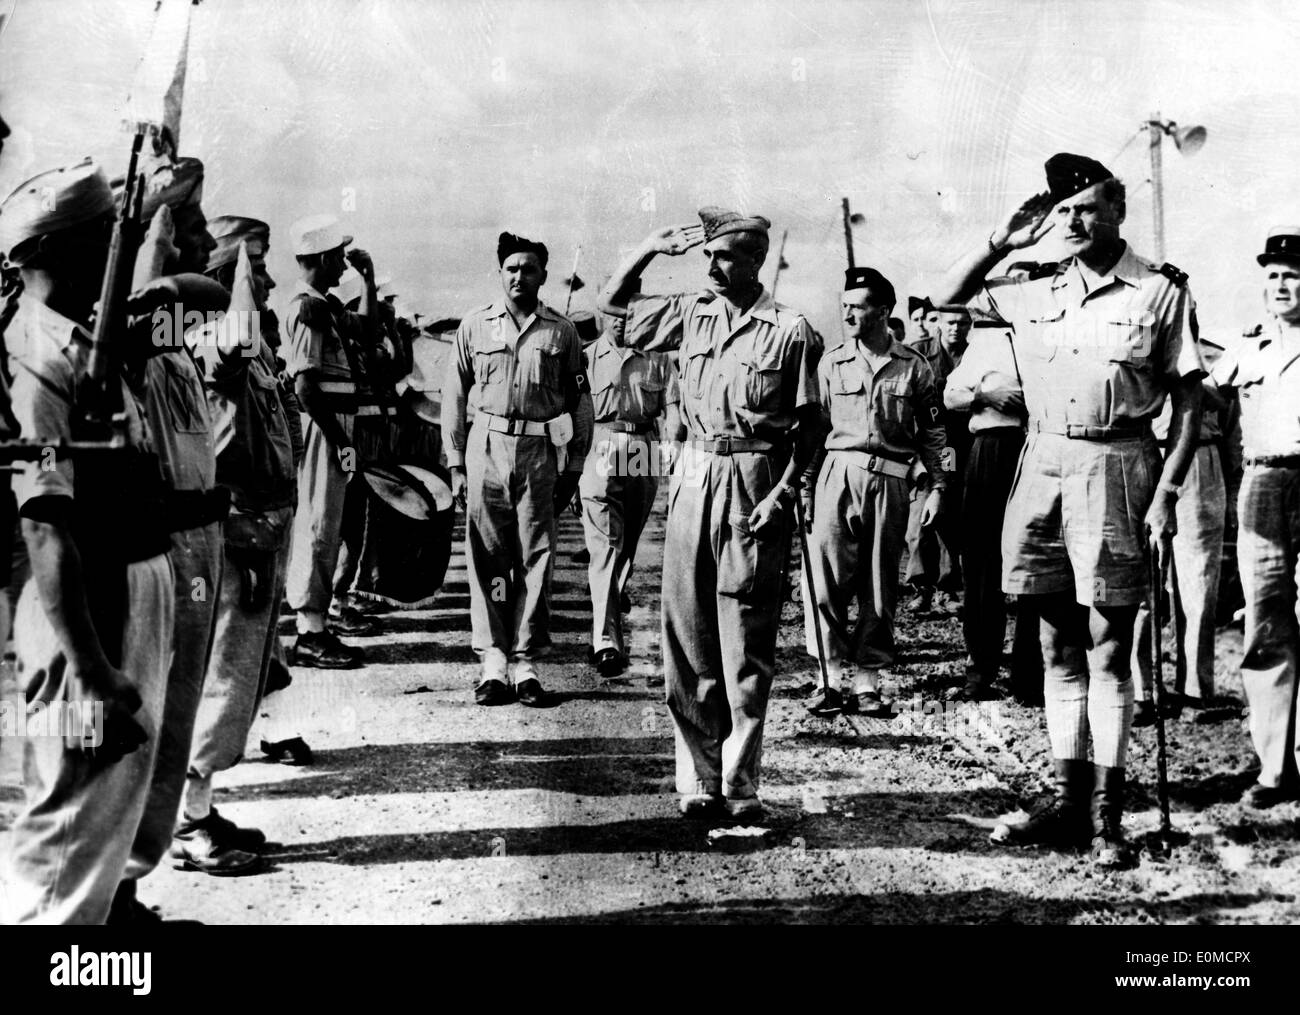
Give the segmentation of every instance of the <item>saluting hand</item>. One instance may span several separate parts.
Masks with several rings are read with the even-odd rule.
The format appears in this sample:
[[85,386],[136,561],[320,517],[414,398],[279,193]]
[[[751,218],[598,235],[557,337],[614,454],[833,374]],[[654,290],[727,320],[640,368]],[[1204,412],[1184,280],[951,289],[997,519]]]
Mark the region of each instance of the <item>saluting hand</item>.
[[365,249],[354,248],[346,252],[345,257],[348,262],[368,281],[373,277],[374,269],[371,257]]
[[654,231],[647,237],[646,246],[655,252],[672,256],[677,256],[704,242],[704,228],[702,224],[697,223],[667,227]]
[[1018,249],[1034,245],[1054,227],[1054,221],[1048,217],[1055,205],[1050,193],[1044,192],[1035,195],[1026,201],[1009,216],[990,236],[990,243],[997,248]]

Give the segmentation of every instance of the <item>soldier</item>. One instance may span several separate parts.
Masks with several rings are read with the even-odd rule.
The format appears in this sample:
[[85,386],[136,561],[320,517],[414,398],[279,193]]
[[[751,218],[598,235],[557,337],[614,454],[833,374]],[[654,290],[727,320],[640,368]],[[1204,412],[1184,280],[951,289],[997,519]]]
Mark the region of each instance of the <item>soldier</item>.
[[[31,707],[70,703],[103,707],[103,741],[89,750],[60,736],[28,736],[23,740],[25,804],[10,829],[0,901],[0,923],[105,923],[141,824],[152,781],[172,650],[174,598],[168,536],[160,511],[161,481],[156,461],[136,453],[150,448],[144,406],[124,380],[111,373],[107,380],[120,390],[129,451],[120,452],[112,467],[94,469],[56,452],[52,468],[31,462],[12,480],[32,568],[16,610],[15,643],[19,679]],[[37,175],[18,187],[0,206],[0,250],[21,270],[25,287],[23,302],[6,335],[14,378],[13,409],[25,437],[56,443],[74,438],[90,354],[89,324],[106,265],[114,204],[109,184],[98,166],[89,161]]]
[[[992,687],[1001,666],[1007,614],[1002,584],[1001,538],[1007,501],[1025,439],[1025,409],[1022,382],[1010,335],[980,328],[944,388],[944,404],[956,413],[968,413],[971,441],[961,488],[962,570],[964,585],[962,624],[970,664],[960,698],[976,701],[995,697]],[[1017,607],[1012,662],[1012,691],[1023,703],[1041,705],[1042,668],[1037,616],[1027,601]]]
[[[676,733],[676,783],[683,815],[708,818],[725,808],[734,817],[755,817],[763,810],[758,796],[763,725],[773,677],[784,573],[788,556],[797,480],[813,456],[818,415],[815,375],[807,360],[814,333],[803,316],[774,302],[757,279],[768,249],[769,220],[711,207],[700,210],[701,224],[654,231],[621,266],[603,291],[599,310],[626,317],[625,343],[646,350],[678,350],[682,414],[689,437],[673,477],[665,542],[662,596],[666,694]],[[704,241],[710,287],[700,294],[629,296],[629,290],[656,254],[679,255]]]
[[217,596],[217,620],[187,775],[182,818],[175,830],[171,854],[186,869],[219,875],[242,873],[258,867],[257,850],[266,840],[260,830],[240,828],[212,807],[213,776],[233,766],[242,756],[265,684],[275,639],[283,584],[283,565],[289,541],[297,487],[292,442],[275,372],[273,353],[263,345],[259,316],[271,281],[265,266],[270,227],[255,219],[229,217],[220,221],[219,248],[209,263],[208,274],[233,294],[227,317],[193,337],[193,346],[203,370],[216,427],[217,479],[232,491],[231,511],[225,522],[224,566]]
[[[452,476],[453,495],[467,510],[466,534],[473,648],[482,660],[481,678],[475,690],[475,702],[489,707],[517,701],[531,708],[551,704],[537,673],[535,661],[549,646],[549,575],[555,545],[555,513],[572,499],[590,443],[591,404],[578,333],[568,320],[542,303],[537,295],[547,276],[546,245],[502,232],[496,248],[504,298],[468,313],[458,329],[443,395],[443,440]],[[476,390],[474,427],[466,427],[466,403],[471,387]]]
[[[357,466],[352,430],[358,404],[354,349],[371,331],[376,301],[373,266],[366,251],[343,252],[353,239],[343,234],[335,217],[320,214],[297,221],[291,228],[292,244],[301,276],[284,321],[287,376],[294,380],[295,392],[305,412],[303,461],[298,478],[297,510],[294,520],[287,586],[288,606],[298,614],[293,659],[298,665],[326,668],[347,668],[362,665],[363,651],[343,644],[326,623],[338,557],[346,491]],[[348,261],[359,271],[364,285],[358,315],[323,294],[338,283]]]
[[1246,607],[1241,673],[1248,703],[1251,738],[1261,766],[1257,782],[1248,789],[1242,801],[1261,810],[1300,796],[1300,778],[1297,774],[1297,596],[1295,580],[1300,542],[1300,422],[1295,406],[1300,405],[1300,367],[1296,366],[1300,342],[1300,225],[1272,229],[1257,260],[1262,269],[1264,305],[1271,318],[1256,335],[1244,340],[1217,363],[1211,379],[1223,392],[1236,391],[1240,404],[1245,469],[1238,500],[1238,554]]
[[[1203,371],[1195,341],[1194,306],[1182,272],[1140,259],[1119,236],[1126,209],[1124,185],[1093,159],[1062,153],[1045,163],[1049,191],[1029,199],[954,268],[936,302],[977,299],[978,308],[1003,325],[1012,327],[1029,422],[1026,446],[1008,504],[1003,534],[1003,590],[1036,598],[1041,618],[1047,728],[1056,766],[1056,795],[1022,824],[995,828],[994,840],[1090,847],[1094,863],[1108,868],[1130,861],[1122,830],[1124,771],[1133,704],[1130,658],[1136,608],[1146,595],[1148,552],[1166,551],[1175,526],[1174,501],[1192,455]],[[1044,278],[1022,274],[984,282],[985,276],[1010,250],[1030,246],[1059,222],[1068,256]],[[1170,449],[1162,467],[1150,425],[1168,395],[1173,401]],[[1094,764],[1087,762],[1090,733]]]
[[929,340],[930,336],[927,319],[931,309],[929,299],[911,296],[908,299],[908,313],[909,319],[912,324],[912,334],[907,340],[908,344],[915,344]]
[[591,660],[601,677],[613,677],[623,672],[628,663],[621,614],[640,536],[653,507],[661,461],[655,436],[657,419],[668,411],[662,440],[679,443],[685,436],[677,413],[671,410],[680,400],[676,376],[668,356],[626,348],[620,337],[609,334],[624,329],[624,319],[611,316],[605,333],[586,350],[587,375],[591,384],[595,424],[592,451],[587,457],[578,490],[582,499],[585,540],[590,556],[588,572],[593,607]]
[[[817,374],[827,453],[818,477],[810,545],[816,605],[824,634],[829,687],[816,692],[807,707],[817,715],[832,715],[841,709],[886,718],[892,711],[879,692],[879,669],[893,663],[895,650],[894,621],[900,560],[908,518],[908,477],[918,455],[935,481],[923,501],[922,523],[928,528],[938,515],[948,476],[941,463],[945,442],[934,375],[923,354],[891,337],[886,324],[896,299],[892,284],[873,267],[847,270],[843,300],[844,341],[822,357]],[[855,659],[863,663],[850,693],[845,685],[844,662]],[[851,634],[848,619],[850,601],[858,599],[857,629]],[[808,639],[809,653],[816,653],[815,632]]]

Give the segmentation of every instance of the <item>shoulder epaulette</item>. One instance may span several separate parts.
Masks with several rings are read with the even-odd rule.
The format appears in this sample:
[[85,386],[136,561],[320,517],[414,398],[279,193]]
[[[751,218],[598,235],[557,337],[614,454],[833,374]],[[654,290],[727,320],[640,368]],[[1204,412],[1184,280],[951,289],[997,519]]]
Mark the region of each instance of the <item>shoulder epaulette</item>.
[[1227,347],[1213,340],[1200,336],[1198,339],[1199,344],[1221,352],[1226,350]]
[[1189,275],[1167,261],[1157,270],[1175,285],[1181,288],[1186,285]]
[[1027,273],[1028,279],[1035,280],[1053,276],[1059,273],[1061,269],[1061,261],[1049,261],[1038,263],[1034,268],[1028,269]]
[[299,293],[294,298],[298,305],[298,317],[301,322],[313,328],[322,330],[330,328],[333,323],[333,315],[329,304],[326,300],[308,293]]
[[1243,330],[1242,335],[1245,338],[1252,338],[1259,337],[1263,332],[1263,327],[1262,323],[1256,323],[1253,327],[1249,327]]

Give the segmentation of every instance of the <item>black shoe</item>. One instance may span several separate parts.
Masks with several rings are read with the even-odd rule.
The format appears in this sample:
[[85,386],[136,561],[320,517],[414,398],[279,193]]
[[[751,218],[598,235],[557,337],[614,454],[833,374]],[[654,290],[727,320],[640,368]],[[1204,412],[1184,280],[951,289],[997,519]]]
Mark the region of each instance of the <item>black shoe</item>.
[[549,695],[536,678],[528,678],[515,686],[515,698],[519,703],[528,707],[541,708],[547,707],[552,703]]
[[591,559],[589,551],[585,548],[581,548],[571,555],[571,559],[574,563],[581,564],[589,564]]
[[1255,783],[1248,788],[1241,798],[1242,803],[1255,809],[1268,809],[1281,803],[1297,799],[1297,795],[1294,789],[1285,785],[1273,787]]
[[998,700],[1000,696],[989,683],[977,678],[968,678],[967,683],[948,700],[955,702],[981,702]]
[[1153,701],[1147,700],[1140,700],[1135,703],[1132,725],[1133,728],[1146,728],[1154,725],[1157,720],[1157,711]]
[[605,648],[596,654],[594,664],[600,676],[607,679],[619,676],[626,670],[626,664],[624,658],[615,648]]
[[264,695],[268,695],[284,689],[292,684],[292,676],[286,666],[273,655],[269,664]]
[[213,822],[211,814],[201,821],[182,823],[174,833],[170,853],[177,869],[204,873],[213,876],[237,876],[253,873],[262,867],[262,859],[257,853],[237,848],[232,842],[224,838],[222,825]]
[[492,706],[507,705],[514,702],[515,697],[509,684],[503,681],[494,679],[488,679],[477,685],[475,689],[475,700],[478,705],[485,706]]
[[220,815],[214,806],[206,819],[213,829],[215,838],[237,849],[249,852],[256,852],[266,844],[267,838],[261,829],[240,827],[230,820]]
[[314,759],[310,748],[299,736],[291,739],[272,743],[262,740],[259,745],[261,751],[270,761],[292,766],[308,766],[312,764]]
[[632,607],[632,604],[630,598],[626,592],[620,593],[620,609],[621,613],[629,613]]
[[1094,765],[1094,787],[1092,801],[1093,834],[1090,852],[1094,865],[1104,869],[1122,869],[1133,865],[1133,854],[1123,835],[1122,822],[1125,782],[1125,769]]
[[1021,845],[1041,844],[1056,848],[1079,849],[1087,846],[1092,838],[1092,825],[1089,814],[1088,799],[1093,783],[1093,767],[1089,762],[1078,760],[1056,760],[1055,793],[1049,801],[1037,807],[1023,823],[1017,825],[999,824],[990,836],[994,842]]
[[840,713],[844,706],[844,696],[834,688],[818,688],[812,696],[806,701],[806,707],[809,712],[819,717],[832,717]]
[[327,625],[330,629],[338,634],[357,637],[371,637],[382,633],[382,624],[374,618],[367,616],[352,606],[347,606],[336,612],[331,610],[328,616]]
[[928,613],[932,611],[933,603],[933,594],[932,590],[924,589],[919,591],[907,604],[908,609],[914,612],[921,612]]
[[162,917],[141,903],[136,896],[137,880],[127,879],[120,882],[116,890],[105,925],[118,926],[146,926],[162,924]]
[[291,650],[293,663],[297,666],[333,669],[355,668],[363,664],[365,654],[359,649],[345,645],[330,631],[318,632],[300,633],[295,641]]

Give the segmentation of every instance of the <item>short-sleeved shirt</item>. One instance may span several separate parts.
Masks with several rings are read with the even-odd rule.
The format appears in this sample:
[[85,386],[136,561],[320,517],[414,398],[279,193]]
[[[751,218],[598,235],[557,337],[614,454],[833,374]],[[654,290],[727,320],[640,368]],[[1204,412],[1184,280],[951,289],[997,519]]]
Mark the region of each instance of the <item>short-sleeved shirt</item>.
[[[540,302],[531,316],[518,327],[503,300],[470,311],[462,320],[453,343],[443,393],[443,432],[449,467],[463,466],[467,427],[464,409],[471,394],[474,411],[523,421],[546,422],[566,412],[566,386],[584,373],[581,340],[572,322]],[[585,456],[585,446],[575,450]]]
[[[995,378],[999,384],[1020,387],[1017,364],[1011,350],[1011,338],[1007,333],[991,329],[979,329],[971,333],[969,344],[960,362],[947,377],[944,392],[945,404],[951,408],[954,403],[969,405],[975,393],[987,378]],[[970,412],[968,427],[971,434],[991,429],[1009,427],[1022,427],[1024,421],[1019,415],[1003,413],[989,405]]]
[[682,419],[692,439],[708,439],[720,436],[781,442],[794,425],[798,408],[818,404],[814,359],[817,342],[804,316],[773,301],[765,289],[749,310],[730,321],[725,301],[713,292],[672,295],[641,295],[630,298],[624,340],[628,346],[652,351],[677,350]]
[[944,485],[946,475],[943,459],[945,436],[939,417],[939,401],[933,372],[925,357],[914,348],[895,341],[889,346],[887,363],[874,362],[857,342],[847,341],[825,353],[818,366],[818,387],[824,422],[830,427],[825,446],[828,451],[846,450],[878,455],[900,463],[911,463],[919,454],[938,487]]
[[1038,277],[1034,273],[991,279],[972,303],[972,310],[1014,328],[1013,342],[1021,372],[1031,431],[1039,424],[1055,429],[1073,425],[1139,429],[1158,416],[1168,392],[1180,379],[1205,373],[1195,339],[1195,305],[1186,284],[1179,284],[1127,247],[1108,274],[1097,277],[1072,257],[1060,263],[1052,274]]
[[[5,335],[13,381],[12,408],[23,438],[57,443],[73,439],[76,386],[86,373],[90,348],[90,336],[82,327],[32,297],[25,296]],[[56,455],[51,469],[41,462],[22,464],[11,480],[18,508],[40,496],[74,496],[75,464],[68,455]],[[147,448],[149,444],[143,405],[122,381],[122,400],[127,422],[127,443],[132,447]]]
[[667,405],[679,403],[680,397],[675,371],[668,356],[615,345],[606,332],[586,349],[585,354],[596,422],[620,421],[636,425],[649,424],[665,412]]
[[[1221,410],[1207,406],[1202,407],[1197,442],[1204,444],[1221,440],[1224,433],[1224,414]],[[1201,336],[1198,343],[1205,369],[1212,375],[1214,367],[1223,355],[1224,347]],[[1162,410],[1153,422],[1152,428],[1157,439],[1162,442],[1167,441],[1169,428],[1172,417],[1172,403],[1167,401]]]
[[1240,399],[1243,452],[1247,457],[1300,454],[1300,334],[1284,327],[1278,319],[1263,326],[1258,335],[1245,338],[1236,348],[1225,352],[1212,371],[1212,381],[1222,388],[1236,388]]
[[286,373],[290,379],[312,370],[316,385],[330,411],[345,415],[355,413],[357,405],[357,384],[349,354],[349,344],[360,329],[357,317],[345,309],[335,297],[322,295],[304,281],[300,281],[291,299],[283,324]]

